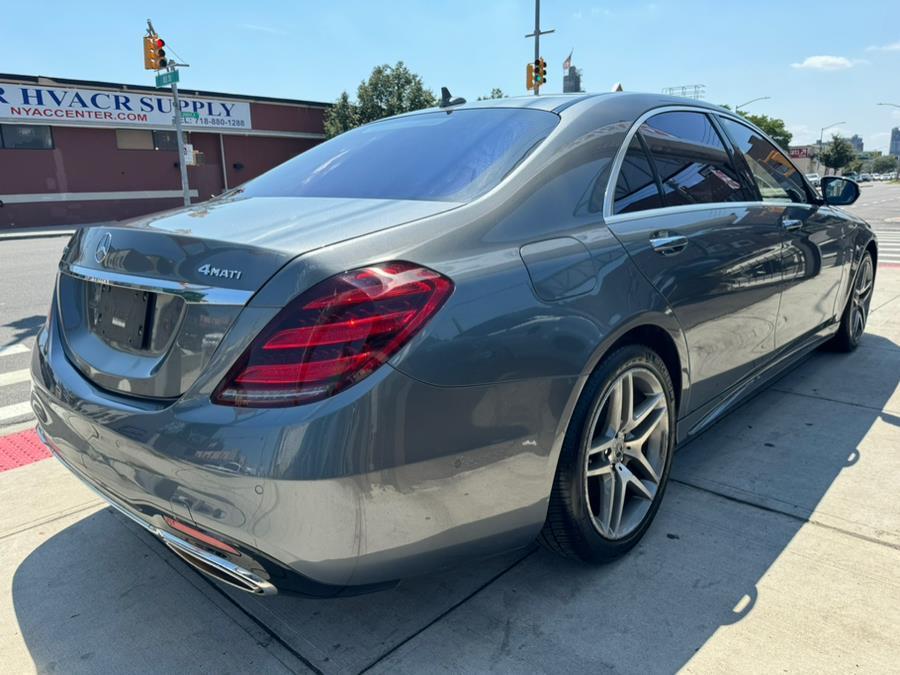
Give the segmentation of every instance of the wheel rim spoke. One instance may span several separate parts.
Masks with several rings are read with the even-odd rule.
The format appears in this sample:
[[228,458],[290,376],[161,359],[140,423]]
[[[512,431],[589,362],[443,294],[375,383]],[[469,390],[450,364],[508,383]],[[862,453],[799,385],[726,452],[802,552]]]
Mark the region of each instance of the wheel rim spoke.
[[659,378],[646,367],[636,366],[621,374],[614,382],[594,413],[593,425],[585,451],[585,486],[589,511],[596,529],[605,537],[616,539],[626,536],[643,522],[658,492],[669,449],[668,401]]
[[659,477],[655,469],[647,457],[639,446],[628,444],[626,446],[625,453],[626,457],[633,459],[638,462],[653,483],[658,484],[659,482]]

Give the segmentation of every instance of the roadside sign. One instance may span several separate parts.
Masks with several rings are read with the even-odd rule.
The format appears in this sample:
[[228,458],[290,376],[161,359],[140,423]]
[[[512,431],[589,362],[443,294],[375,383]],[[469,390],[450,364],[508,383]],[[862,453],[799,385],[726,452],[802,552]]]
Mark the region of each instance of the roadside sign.
[[161,87],[168,86],[179,81],[179,76],[177,70],[167,72],[156,75],[156,86]]
[[184,161],[186,165],[191,166],[196,164],[193,145],[186,142],[183,147],[184,155]]
[[199,112],[183,111],[182,110],[181,115],[182,119],[199,119]]

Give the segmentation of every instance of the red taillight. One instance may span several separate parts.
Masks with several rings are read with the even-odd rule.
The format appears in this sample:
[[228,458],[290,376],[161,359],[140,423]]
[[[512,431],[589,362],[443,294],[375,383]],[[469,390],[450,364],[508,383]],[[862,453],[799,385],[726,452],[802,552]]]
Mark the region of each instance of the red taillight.
[[450,280],[434,271],[405,262],[391,262],[342,273],[318,284],[289,303],[256,338],[215,392],[213,399],[218,404],[263,407],[296,405],[326,398],[365,378],[405,345],[446,300],[454,287]]

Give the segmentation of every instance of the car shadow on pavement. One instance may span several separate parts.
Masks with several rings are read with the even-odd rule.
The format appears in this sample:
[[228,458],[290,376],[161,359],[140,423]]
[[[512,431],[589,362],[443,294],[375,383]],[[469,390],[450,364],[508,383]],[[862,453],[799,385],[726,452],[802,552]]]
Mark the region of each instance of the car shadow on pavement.
[[0,328],[7,328],[12,330],[12,336],[6,343],[0,344],[0,348],[6,347],[18,343],[22,342],[35,336],[43,325],[46,320],[46,314],[38,314],[27,317],[25,317],[0,325]]
[[[878,455],[892,453],[900,417],[884,409],[897,389],[900,348],[887,338],[867,334],[859,351],[849,355],[818,352],[679,451],[663,506],[644,540],[625,559],[594,569],[536,548],[408,581],[392,590],[351,598],[312,600],[283,596],[261,600],[200,579],[144,533],[102,511],[73,524],[35,549],[16,571],[12,590],[18,626],[39,671],[214,670],[217,660],[205,662],[208,644],[231,657],[232,670],[243,670],[241,656],[231,653],[226,631],[235,625],[220,603],[252,621],[321,672],[398,671],[590,671],[671,672],[685,665],[717,631],[751,616],[764,594],[759,584],[804,528],[821,526],[868,541],[897,535],[897,528],[866,496],[874,490],[891,495],[891,472],[878,473]],[[853,378],[866,377],[866,387],[856,390],[848,383]]]

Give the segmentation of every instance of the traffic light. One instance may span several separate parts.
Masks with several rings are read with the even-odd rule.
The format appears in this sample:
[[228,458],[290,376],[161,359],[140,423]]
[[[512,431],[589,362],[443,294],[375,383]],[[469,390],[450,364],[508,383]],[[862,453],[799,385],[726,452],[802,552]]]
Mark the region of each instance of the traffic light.
[[534,89],[534,64],[528,63],[526,67],[526,87],[529,91]]
[[168,64],[164,47],[166,42],[157,35],[143,37],[144,47],[144,68],[148,70],[159,70],[165,68]]
[[547,82],[546,67],[546,63],[543,58],[539,58],[534,63],[534,81],[536,86],[544,86]]

